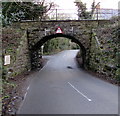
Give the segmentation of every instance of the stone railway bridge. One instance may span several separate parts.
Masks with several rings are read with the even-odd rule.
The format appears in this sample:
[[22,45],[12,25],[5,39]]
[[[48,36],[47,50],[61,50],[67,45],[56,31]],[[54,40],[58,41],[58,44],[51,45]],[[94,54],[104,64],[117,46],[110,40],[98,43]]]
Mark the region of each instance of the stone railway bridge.
[[[27,34],[27,37],[29,48],[31,60],[32,68],[35,67],[37,67],[39,60],[40,55],[41,57],[41,46],[47,41],[54,38],[59,37],[64,37],[69,39],[73,42],[77,43],[80,47],[81,49],[81,57],[82,61],[81,66],[86,68],[89,63],[90,57],[89,52],[91,45],[91,37],[92,29],[95,29],[99,27],[97,26],[101,26],[101,27],[105,24],[109,22],[108,20],[67,20],[65,21],[29,21],[23,21],[19,23],[14,23],[14,26],[16,26],[24,30],[26,30]],[[61,28],[62,32],[63,33],[56,33],[57,28]]]

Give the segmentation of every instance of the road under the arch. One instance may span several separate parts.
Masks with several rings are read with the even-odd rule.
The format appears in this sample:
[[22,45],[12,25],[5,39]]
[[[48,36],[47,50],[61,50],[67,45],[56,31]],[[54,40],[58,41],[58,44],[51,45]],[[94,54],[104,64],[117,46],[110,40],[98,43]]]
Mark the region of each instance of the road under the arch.
[[108,83],[104,81],[94,77],[78,67],[75,60],[75,57],[78,51],[79,50],[67,50],[51,56],[48,56],[49,60],[48,62],[43,69],[35,74],[34,73],[34,78],[30,85],[30,86],[23,102],[18,112],[18,114],[117,114],[118,112],[118,87],[114,85]]

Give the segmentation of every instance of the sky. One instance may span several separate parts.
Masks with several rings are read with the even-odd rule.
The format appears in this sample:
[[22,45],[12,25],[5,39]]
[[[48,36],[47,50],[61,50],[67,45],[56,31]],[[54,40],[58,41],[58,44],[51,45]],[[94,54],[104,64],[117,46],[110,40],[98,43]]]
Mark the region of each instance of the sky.
[[[95,0],[96,4],[99,2],[100,2],[101,8],[115,9],[118,9],[118,3],[120,0]],[[60,9],[76,9],[74,1],[76,0],[49,0],[52,1],[57,4],[58,4]],[[91,8],[91,2],[92,4],[93,0],[82,0],[83,3],[87,3],[87,8]]]
[[[77,14],[77,5],[76,7],[74,1],[76,0],[45,0],[48,1],[53,2],[58,5],[60,6],[56,8],[59,9],[64,9],[64,10],[59,10],[58,9],[58,13],[64,13],[62,12],[66,13],[70,15],[72,15],[73,19],[76,19],[78,17]],[[100,8],[107,9],[118,9],[118,3],[120,0],[95,0],[95,2],[96,4],[100,2]],[[90,10],[92,2],[94,1],[92,0],[80,0],[84,3],[86,3],[88,10]],[[65,10],[66,9],[68,9],[70,10]],[[119,7],[120,9],[120,6]]]

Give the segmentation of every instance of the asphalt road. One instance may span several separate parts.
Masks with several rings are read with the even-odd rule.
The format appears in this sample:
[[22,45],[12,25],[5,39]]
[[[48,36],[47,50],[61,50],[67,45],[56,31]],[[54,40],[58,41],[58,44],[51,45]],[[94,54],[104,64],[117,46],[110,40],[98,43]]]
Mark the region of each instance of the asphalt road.
[[66,50],[50,57],[49,56],[50,59],[42,70],[38,72],[33,76],[35,76],[30,85],[30,87],[28,87],[28,91],[25,96],[25,99],[22,104],[19,111],[18,110],[18,114],[118,114],[118,87],[114,85],[108,83],[104,81],[92,76],[81,69],[77,67],[77,65],[75,59],[74,59],[78,51],[76,50]]

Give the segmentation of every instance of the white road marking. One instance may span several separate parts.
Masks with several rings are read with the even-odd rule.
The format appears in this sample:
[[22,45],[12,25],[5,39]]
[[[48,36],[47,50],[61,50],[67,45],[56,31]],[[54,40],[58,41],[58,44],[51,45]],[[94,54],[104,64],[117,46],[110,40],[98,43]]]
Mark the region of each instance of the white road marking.
[[27,91],[24,96],[24,101],[27,95]]
[[17,112],[18,114],[21,109],[25,101],[27,95],[27,91],[24,96],[24,98],[21,104],[20,105],[18,110]]
[[46,66],[43,66],[42,70],[41,68],[39,72],[40,72],[46,67],[49,62],[48,60],[46,64],[44,65]]
[[76,88],[75,89],[75,85],[74,87],[69,81],[68,84],[80,94],[90,102],[93,101],[85,95]]
[[[17,112],[19,112],[21,109],[25,101],[26,97],[28,93],[26,92],[24,96],[24,99],[19,108]],[[49,62],[49,60],[46,64],[40,71],[44,69],[48,63]],[[29,90],[30,86],[27,88],[27,92]]]
[[29,90],[30,86],[28,86],[27,91]]

